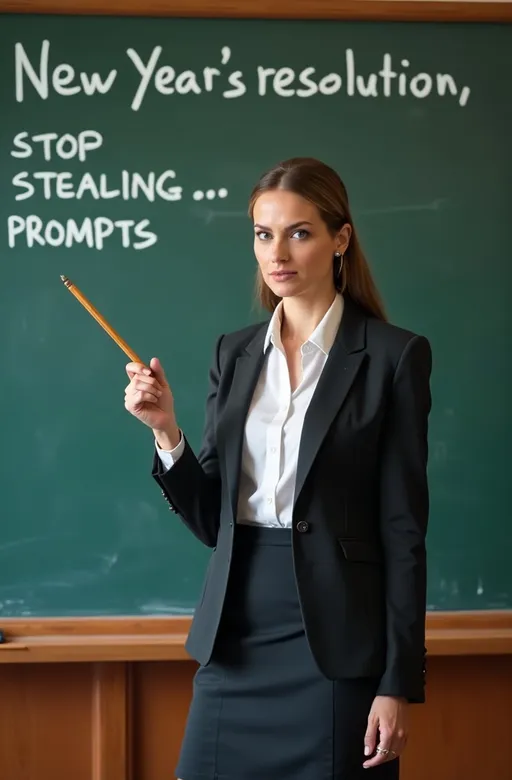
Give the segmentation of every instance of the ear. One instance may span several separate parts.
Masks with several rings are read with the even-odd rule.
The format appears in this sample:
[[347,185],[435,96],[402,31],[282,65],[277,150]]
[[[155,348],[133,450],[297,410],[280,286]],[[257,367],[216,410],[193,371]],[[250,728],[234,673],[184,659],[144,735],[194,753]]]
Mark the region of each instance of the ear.
[[342,254],[344,254],[348,248],[350,240],[352,233],[352,228],[350,224],[345,223],[339,232],[336,239],[336,250]]

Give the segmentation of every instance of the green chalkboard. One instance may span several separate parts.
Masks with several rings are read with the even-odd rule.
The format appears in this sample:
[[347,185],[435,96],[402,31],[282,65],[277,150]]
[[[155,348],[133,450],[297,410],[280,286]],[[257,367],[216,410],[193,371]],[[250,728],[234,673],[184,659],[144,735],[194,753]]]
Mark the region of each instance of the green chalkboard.
[[0,616],[175,614],[193,611],[208,554],[169,511],[151,477],[152,435],[124,412],[125,356],[64,288],[58,276],[68,274],[142,358],[161,357],[173,385],[180,423],[196,448],[200,441],[208,367],[216,335],[262,318],[252,304],[253,274],[252,231],[246,212],[249,190],[262,171],[283,157],[317,155],[338,170],[346,182],[363,243],[393,321],[429,336],[434,356],[430,475],[432,512],[429,539],[429,609],[512,608],[510,477],[512,370],[512,267],[510,247],[512,200],[512,26],[487,24],[371,23],[0,16],[0,363],[1,367],[0,554]]

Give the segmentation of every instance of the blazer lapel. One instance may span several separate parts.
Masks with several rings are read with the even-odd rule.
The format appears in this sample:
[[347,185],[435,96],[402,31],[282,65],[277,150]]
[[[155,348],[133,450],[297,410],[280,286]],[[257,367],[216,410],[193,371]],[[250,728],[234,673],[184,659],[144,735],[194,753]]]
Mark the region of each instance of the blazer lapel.
[[366,317],[362,310],[347,297],[341,324],[305,416],[299,449],[294,500],[295,505],[320,447],[335,417],[345,400],[366,354],[365,350],[366,340]]
[[262,327],[237,359],[229,395],[222,419],[220,436],[225,452],[226,474],[230,493],[233,515],[236,519],[240,476],[242,452],[246,418],[265,357],[263,350],[264,341],[268,324]]

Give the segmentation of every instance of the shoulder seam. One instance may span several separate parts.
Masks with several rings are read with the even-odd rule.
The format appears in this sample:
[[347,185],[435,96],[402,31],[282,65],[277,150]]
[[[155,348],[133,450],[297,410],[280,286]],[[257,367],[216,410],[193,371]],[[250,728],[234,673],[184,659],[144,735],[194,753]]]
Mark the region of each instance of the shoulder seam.
[[417,334],[411,333],[411,338],[409,338],[404,347],[400,355],[394,370],[393,382],[395,382],[398,374],[405,359],[413,343],[417,343],[417,342],[422,340],[426,340],[424,336]]

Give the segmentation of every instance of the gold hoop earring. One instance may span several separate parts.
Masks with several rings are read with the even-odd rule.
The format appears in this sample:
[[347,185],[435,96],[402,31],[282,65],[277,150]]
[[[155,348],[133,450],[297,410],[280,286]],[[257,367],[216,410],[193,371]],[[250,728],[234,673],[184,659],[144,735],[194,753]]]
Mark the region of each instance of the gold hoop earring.
[[342,269],[341,270],[341,278],[342,276],[341,283],[340,291],[343,295],[347,287],[348,281],[348,271],[347,266],[344,262]]
[[347,286],[348,276],[347,266],[344,260],[343,254],[339,252],[334,252],[334,258],[336,262],[339,258],[339,264],[337,269],[335,272],[335,284],[337,288],[343,294]]
[[338,267],[335,273],[335,283],[337,288],[343,293],[346,287],[346,266],[344,262],[344,258],[343,254],[338,251],[334,253],[334,257],[335,261],[339,261]]

